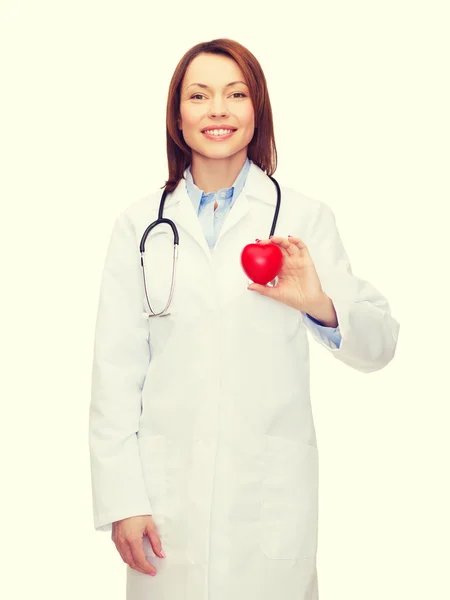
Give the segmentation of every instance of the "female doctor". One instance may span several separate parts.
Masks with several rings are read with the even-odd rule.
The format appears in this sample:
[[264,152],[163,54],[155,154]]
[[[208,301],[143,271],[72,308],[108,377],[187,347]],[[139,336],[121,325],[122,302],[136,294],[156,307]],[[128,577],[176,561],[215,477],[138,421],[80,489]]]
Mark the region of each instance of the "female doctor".
[[[174,234],[169,222],[162,222],[147,233],[143,263],[139,247],[145,230],[159,217],[160,190],[132,203],[117,219],[112,232],[102,278],[95,335],[89,432],[95,529],[111,532],[114,544],[127,567],[127,600],[301,600],[317,600],[318,453],[309,392],[309,350],[307,332],[339,361],[366,374],[383,368],[394,356],[399,329],[385,297],[369,283],[353,274],[336,226],[334,214],[326,204],[281,185],[281,203],[274,237],[268,238],[277,203],[277,189],[270,177],[277,166],[271,107],[264,74],[256,58],[245,47],[227,38],[196,44],[182,57],[171,80],[167,106],[167,149],[169,174],[162,217],[175,223],[179,236],[179,251],[170,305],[163,317],[151,314],[163,311],[172,290]],[[274,244],[282,251],[283,263],[277,280],[270,285],[250,284],[240,262],[241,250],[249,243]]]

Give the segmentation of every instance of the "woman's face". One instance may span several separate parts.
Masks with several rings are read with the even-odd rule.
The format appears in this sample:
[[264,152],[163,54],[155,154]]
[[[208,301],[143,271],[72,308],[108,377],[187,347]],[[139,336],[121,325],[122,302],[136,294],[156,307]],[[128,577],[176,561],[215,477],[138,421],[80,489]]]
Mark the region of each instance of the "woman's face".
[[[181,118],[178,122],[178,126],[181,130],[185,141],[192,151],[208,158],[221,159],[228,158],[244,150],[244,155],[254,133],[254,109],[243,74],[235,61],[227,56],[210,54],[199,54],[192,60],[182,81],[180,97],[180,112]],[[213,136],[211,131],[209,137],[202,132],[208,126],[216,129],[229,128],[233,130],[232,134]]]

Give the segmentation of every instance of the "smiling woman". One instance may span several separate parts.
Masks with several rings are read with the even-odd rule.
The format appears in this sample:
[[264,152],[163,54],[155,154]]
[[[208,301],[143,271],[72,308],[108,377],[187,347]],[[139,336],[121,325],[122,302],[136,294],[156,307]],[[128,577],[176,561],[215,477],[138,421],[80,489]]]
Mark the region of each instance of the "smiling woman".
[[[242,162],[254,133],[254,111],[247,84],[243,80],[243,74],[235,61],[228,57],[210,54],[200,54],[192,61],[187,70],[181,86],[180,118],[177,123],[184,140],[192,150],[193,164],[196,160],[195,155],[205,156],[212,152],[215,159],[232,154],[237,164]],[[222,85],[223,78],[236,78],[229,83]],[[197,82],[202,76],[210,85]],[[217,146],[211,146],[210,141],[222,143]]]
[[[190,147],[192,164],[191,171],[194,179],[200,187],[206,191],[217,189],[219,183],[218,176],[222,187],[230,187],[234,179],[232,169],[244,163],[247,153],[247,148],[254,135],[254,111],[247,84],[243,80],[243,74],[235,61],[225,56],[209,54],[200,54],[193,59],[186,72],[181,85],[180,117],[177,123],[186,144]],[[211,172],[207,180],[202,181],[202,172],[209,172],[201,166],[206,162],[216,161],[228,157],[226,168],[229,172],[229,179],[224,182],[219,171],[214,177]],[[209,84],[197,83],[201,78]],[[232,82],[223,85],[224,79]]]
[[[96,327],[90,420],[90,444],[95,528],[112,532],[112,538],[127,567],[127,600],[273,600],[318,600],[316,557],[318,534],[318,452],[309,390],[309,347],[307,332],[339,361],[365,374],[383,368],[394,356],[399,328],[383,295],[368,282],[353,274],[330,207],[276,182],[273,176],[277,161],[271,107],[264,74],[254,54],[234,40],[220,39],[195,45],[181,59],[170,82],[166,115],[168,179],[163,187],[130,204],[115,223],[104,268]],[[241,264],[242,249],[251,245],[250,260],[277,254],[278,284],[269,286],[253,272],[255,282],[250,286]],[[144,313],[150,298],[157,311],[170,304],[170,312]],[[173,273],[179,240],[180,247],[175,286]],[[271,238],[252,241],[269,230]],[[145,264],[143,259],[146,242],[150,249]]]
[[247,49],[233,40],[222,39],[197,45],[190,49],[178,63],[170,83],[167,104],[167,145],[169,168],[169,178],[164,187],[169,191],[174,190],[188,165],[197,186],[206,192],[232,186],[247,157],[270,175],[275,171],[277,158],[273,127],[272,112],[264,73],[255,56]]

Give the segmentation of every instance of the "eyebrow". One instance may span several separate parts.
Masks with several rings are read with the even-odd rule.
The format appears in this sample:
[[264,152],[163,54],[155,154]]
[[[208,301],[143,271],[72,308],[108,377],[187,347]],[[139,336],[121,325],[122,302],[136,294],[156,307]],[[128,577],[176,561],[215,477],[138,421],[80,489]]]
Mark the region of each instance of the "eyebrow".
[[[210,87],[204,84],[200,83],[193,83],[186,87],[186,89],[187,89],[192,86],[195,85],[201,88],[207,89],[211,89]],[[224,86],[226,88],[230,87],[239,83],[241,83],[247,86],[248,87],[246,83],[243,81],[234,81],[229,83]]]

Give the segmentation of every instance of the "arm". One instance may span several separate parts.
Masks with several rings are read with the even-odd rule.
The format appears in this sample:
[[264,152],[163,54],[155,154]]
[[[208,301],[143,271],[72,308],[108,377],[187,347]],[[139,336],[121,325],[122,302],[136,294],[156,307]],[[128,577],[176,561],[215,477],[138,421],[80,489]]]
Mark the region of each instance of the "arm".
[[362,372],[373,372],[386,366],[394,357],[399,330],[399,323],[392,317],[389,305],[385,297],[367,281],[353,275],[350,263],[339,234],[334,213],[325,203],[320,201],[316,215],[310,227],[307,245],[324,292],[331,300],[336,313],[341,339],[340,346],[336,347],[324,331],[324,327],[314,322],[306,313],[302,312],[303,322],[316,340],[330,351],[337,359]]
[[310,322],[309,329],[313,329],[315,327],[316,333],[322,337],[320,338],[326,340],[331,343],[331,347],[340,347],[342,337],[340,333],[339,325],[335,327],[327,326],[325,324],[306,313],[305,312],[304,317]]
[[110,531],[112,522],[132,516],[151,514],[152,510],[143,478],[136,434],[138,430],[141,410],[141,392],[150,358],[147,323],[142,319],[143,302],[139,250],[134,230],[126,215],[122,213],[115,222],[108,249],[101,282],[95,334],[90,411],[89,416],[89,441],[95,529]]

